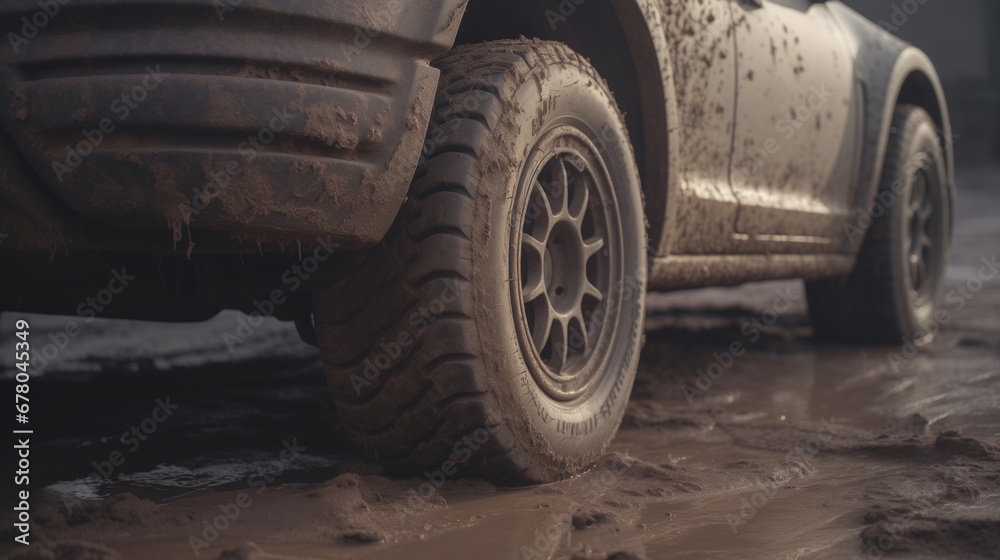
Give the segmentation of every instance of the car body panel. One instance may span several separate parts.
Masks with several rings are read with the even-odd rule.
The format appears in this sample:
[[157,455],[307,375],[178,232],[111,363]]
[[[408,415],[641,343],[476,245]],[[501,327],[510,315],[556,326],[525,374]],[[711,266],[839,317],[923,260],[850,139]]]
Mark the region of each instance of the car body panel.
[[[795,84],[811,77],[820,82],[829,73],[837,79],[840,102],[829,121],[818,137],[793,138],[785,157],[764,174],[780,178],[795,172],[789,164],[808,156],[818,144],[829,143],[821,164],[807,167],[803,173],[816,179],[798,183],[799,190],[816,192],[815,200],[801,196],[784,198],[780,189],[761,197],[738,177],[727,184],[690,162],[706,157],[683,123],[692,121],[689,113],[704,114],[720,100],[725,112],[730,94],[716,90],[713,96],[684,97],[683,90],[694,85],[685,81],[677,58],[690,60],[704,46],[712,47],[721,29],[737,28],[747,2],[731,2],[730,21],[723,21],[727,10],[719,4],[697,5],[679,0],[615,0],[614,4],[632,47],[634,60],[656,60],[660,74],[640,70],[640,87],[647,98],[661,97],[667,111],[644,121],[646,139],[664,137],[667,145],[647,150],[647,168],[665,164],[667,170],[646,174],[657,179],[656,184],[646,184],[648,210],[650,223],[664,225],[651,230],[650,249],[653,260],[688,254],[737,259],[775,253],[857,254],[863,235],[851,235],[851,228],[872,202],[881,170],[892,112],[907,76],[916,71],[923,77],[925,92],[920,104],[940,122],[950,178],[953,172],[950,130],[942,89],[933,66],[922,52],[894,37],[838,1],[764,0],[759,14],[799,16],[797,23],[816,21],[823,31],[810,48],[816,62],[796,73],[796,64],[785,65]],[[777,131],[770,119],[783,117],[781,108],[765,117],[766,125],[731,131],[747,142],[759,128],[763,142]],[[732,152],[728,157],[733,172],[746,161],[747,153],[734,136]],[[752,92],[743,72],[732,80],[733,87]],[[648,45],[656,48],[655,57],[633,52]],[[794,272],[794,267],[782,266],[774,277]],[[765,45],[766,62],[770,62],[770,44]],[[715,16],[715,26],[706,24],[710,13]],[[653,278],[664,285],[681,282]],[[642,12],[642,23],[636,23],[635,11]],[[733,96],[739,111],[739,90]],[[738,195],[743,195],[744,206],[737,204]],[[813,91],[806,87],[805,100]],[[838,263],[831,274],[844,267]],[[722,44],[730,44],[728,33]],[[824,50],[823,39],[831,41]]]
[[706,0],[698,5],[675,2],[666,2],[664,32],[670,47],[670,57],[673,79],[673,94],[677,108],[677,120],[670,126],[677,129],[676,141],[678,173],[674,201],[675,207],[667,226],[673,230],[670,252],[685,253],[724,253],[730,244],[739,203],[728,183],[736,102],[736,45],[732,27],[732,0]]
[[855,184],[861,133],[862,98],[848,47],[837,24],[825,5],[801,0],[783,5],[765,1],[761,9],[745,10],[735,28],[738,47],[738,102],[731,181],[741,206],[735,234],[747,242],[740,252],[758,252],[783,245],[782,252],[828,252],[836,250],[844,234],[841,226],[851,214],[852,195],[850,186]]
[[[438,0],[416,3],[393,0],[347,0],[332,4],[297,0],[230,3],[207,0],[80,0],[62,6],[41,29],[24,28],[29,38],[0,53],[0,122],[34,173],[33,185],[5,185],[6,191],[45,187],[74,212],[99,223],[132,230],[170,229],[176,242],[194,231],[220,231],[237,238],[299,240],[307,236],[328,235],[345,248],[373,245],[381,239],[405,197],[419,154],[436,91],[438,72],[428,61],[452,47],[465,0]],[[7,22],[34,17],[39,5],[30,0],[9,0],[0,5],[0,18]],[[33,246],[32,235],[10,240],[24,249]]]
[[[403,200],[418,158],[438,75],[429,60],[453,45],[465,7],[464,0],[410,2],[350,0],[332,9],[316,2],[247,0],[219,17],[211,0],[82,0],[60,9],[79,11],[51,23],[18,52],[0,56],[0,123],[0,175],[3,179],[0,215],[9,234],[0,251],[110,250],[135,253],[225,253],[294,250],[322,236],[346,250],[373,245],[385,234]],[[751,0],[611,0],[618,21],[598,20],[599,24],[621,26],[642,106],[641,135],[647,209],[651,230],[652,285],[667,288],[768,278],[840,274],[859,250],[862,236],[848,233],[856,216],[870,207],[878,182],[896,100],[924,105],[939,124],[953,190],[950,125],[939,80],[926,56],[836,1],[763,0],[758,10],[745,11]],[[170,77],[99,148],[60,182],[51,171],[70,143],[97,124],[114,99],[158,61]],[[776,120],[824,81],[835,81],[837,98],[823,106],[831,113],[818,129],[805,127],[767,161],[759,176],[734,178],[755,143],[776,133]],[[185,219],[178,209],[197,202],[198,192],[239,153],[239,141],[292,100],[303,118],[260,151],[257,158],[201,211]],[[805,41],[771,68],[769,37],[777,32],[777,24],[810,27],[793,33]],[[29,15],[38,7],[31,0],[9,0],[0,5],[3,16]],[[170,25],[139,25],[140,13],[173,14]],[[544,28],[546,4],[523,0],[518,13],[536,13]],[[114,5],[121,25],[100,22],[101,10]],[[797,88],[768,91],[770,80]],[[766,255],[797,254],[803,258],[772,259]]]

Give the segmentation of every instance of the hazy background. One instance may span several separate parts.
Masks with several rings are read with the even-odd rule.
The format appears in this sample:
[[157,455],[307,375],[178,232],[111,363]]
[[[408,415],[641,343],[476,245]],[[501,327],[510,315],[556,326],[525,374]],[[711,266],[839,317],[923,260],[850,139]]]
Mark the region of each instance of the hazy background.
[[950,109],[954,134],[962,135],[955,143],[956,158],[960,166],[1000,161],[1000,3],[996,0],[842,0],[848,5],[901,38],[923,49],[934,62],[943,82]]

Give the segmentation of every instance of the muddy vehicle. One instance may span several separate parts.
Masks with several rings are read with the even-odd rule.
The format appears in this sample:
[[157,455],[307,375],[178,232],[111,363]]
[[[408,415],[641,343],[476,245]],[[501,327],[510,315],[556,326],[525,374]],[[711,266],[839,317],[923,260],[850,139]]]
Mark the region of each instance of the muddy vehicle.
[[[620,424],[642,349],[646,292],[803,277],[818,337],[888,343],[922,338],[941,293],[955,197],[949,120],[939,80],[928,58],[836,1],[774,0],[636,1],[295,0],[73,1],[6,0],[0,8],[10,44],[1,53],[2,310],[182,322],[205,320],[228,308],[250,314],[224,336],[231,349],[250,343],[264,316],[294,322],[303,338],[319,347],[338,414],[355,439],[388,467],[446,477],[475,475],[510,484],[552,481],[584,470],[600,456]],[[80,327],[50,341],[34,341],[36,356],[52,360]]]

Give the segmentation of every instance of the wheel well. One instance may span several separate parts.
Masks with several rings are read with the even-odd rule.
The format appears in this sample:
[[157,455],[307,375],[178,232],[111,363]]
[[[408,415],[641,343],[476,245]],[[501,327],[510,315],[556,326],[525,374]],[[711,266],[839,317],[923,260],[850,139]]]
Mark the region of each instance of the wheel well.
[[901,87],[897,99],[897,105],[904,104],[919,106],[928,112],[938,130],[948,175],[948,187],[952,197],[950,223],[953,230],[955,221],[954,217],[957,193],[954,178],[954,156],[951,146],[953,139],[950,125],[947,115],[943,113],[944,101],[938,97],[938,90],[935,86],[935,82],[925,73],[919,70],[915,70],[908,74]]
[[[946,128],[942,111],[942,105],[937,95],[933,82],[925,73],[919,70],[914,70],[905,78],[898,95],[896,105],[917,105],[927,111],[937,127],[942,146],[946,149],[953,139],[945,136],[950,133]],[[945,164],[952,165],[950,160]]]
[[620,109],[624,113],[630,139],[634,149],[645,199],[651,249],[655,251],[662,230],[665,213],[667,176],[666,171],[666,111],[662,88],[662,81],[653,45],[638,8],[633,0],[606,2],[571,2],[555,0],[470,0],[457,37],[456,45],[503,39],[517,39],[523,37],[562,42],[588,59],[607,82]]

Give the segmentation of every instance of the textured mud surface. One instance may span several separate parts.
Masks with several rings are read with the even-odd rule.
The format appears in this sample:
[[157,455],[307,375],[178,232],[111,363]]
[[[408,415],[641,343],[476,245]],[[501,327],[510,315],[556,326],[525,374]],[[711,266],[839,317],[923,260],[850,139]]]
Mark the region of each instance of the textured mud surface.
[[[267,322],[229,353],[223,334],[236,332],[241,316],[227,313],[206,324],[176,326],[94,320],[33,379],[33,410],[37,419],[32,458],[32,547],[11,547],[11,521],[5,513],[1,552],[13,558],[273,559],[368,558],[944,558],[994,557],[1000,549],[1000,274],[982,283],[972,280],[1000,249],[998,170],[960,175],[961,199],[943,309],[949,314],[934,342],[923,346],[872,347],[821,345],[812,340],[800,282],[787,282],[651,296],[645,347],[638,378],[619,436],[598,466],[578,478],[545,487],[511,490],[440,473],[409,479],[389,476],[350,444],[339,430],[316,351],[300,343],[291,326]],[[65,318],[32,317],[34,337],[61,330]],[[2,317],[3,340],[9,340],[14,317]],[[8,513],[11,493],[3,494],[2,505]]]

